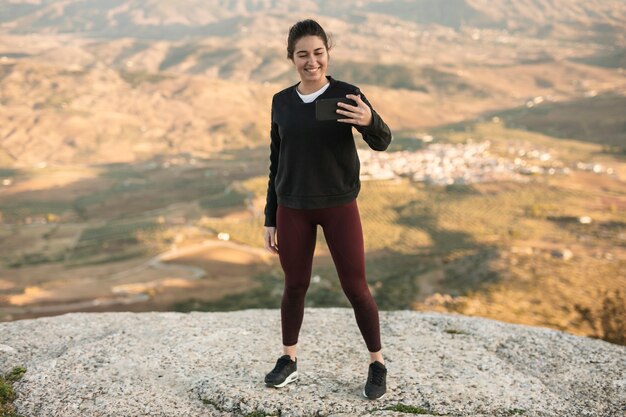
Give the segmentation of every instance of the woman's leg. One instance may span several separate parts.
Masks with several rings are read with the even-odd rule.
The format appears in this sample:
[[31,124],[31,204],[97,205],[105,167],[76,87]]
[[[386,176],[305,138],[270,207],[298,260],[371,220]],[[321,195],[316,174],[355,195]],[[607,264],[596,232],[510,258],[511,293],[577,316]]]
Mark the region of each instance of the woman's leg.
[[306,210],[294,209],[279,205],[277,209],[277,240],[280,262],[285,275],[284,291],[281,303],[281,319],[283,342],[285,354],[295,357],[295,348],[303,319],[305,296],[310,282],[317,230],[317,225],[310,218],[310,212]]
[[354,310],[357,323],[371,356],[372,360],[379,360],[382,364],[379,318],[377,306],[368,288],[365,273],[365,265],[363,233],[356,199],[350,203],[343,205],[324,209],[320,223],[323,228],[324,234],[339,276],[341,285]]

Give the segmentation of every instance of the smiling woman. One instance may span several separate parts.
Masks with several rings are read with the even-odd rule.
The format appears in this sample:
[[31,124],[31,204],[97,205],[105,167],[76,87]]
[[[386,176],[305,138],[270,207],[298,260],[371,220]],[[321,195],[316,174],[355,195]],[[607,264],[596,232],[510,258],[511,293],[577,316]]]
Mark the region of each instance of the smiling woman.
[[300,85],[298,89],[301,94],[309,94],[316,91],[328,83],[326,77],[326,73],[329,60],[329,52],[330,48],[328,38],[321,26],[306,21],[301,25],[294,25],[290,31],[288,39],[287,56],[293,63],[301,79]]
[[[382,355],[378,309],[368,287],[365,272],[363,233],[356,199],[360,191],[360,165],[352,131],[353,125],[362,135],[364,140],[373,150],[382,151],[387,150],[392,138],[390,130],[357,86],[327,76],[330,46],[325,31],[316,21],[308,19],[297,23],[290,28],[287,44],[287,55],[301,79],[298,83],[275,94],[272,101],[270,139],[270,169],[265,216],[264,247],[273,254],[278,254],[286,278],[281,304],[281,315],[283,354],[264,381],[269,386],[282,387],[298,378],[296,359],[296,347],[303,318],[305,296],[310,282],[317,230],[317,225],[321,225],[344,291],[354,310],[357,323],[370,354],[369,372],[363,395],[371,399],[381,398],[386,392],[386,369]],[[316,104],[324,99],[347,99],[356,104],[338,103],[335,111],[344,118],[329,120],[316,118]]]

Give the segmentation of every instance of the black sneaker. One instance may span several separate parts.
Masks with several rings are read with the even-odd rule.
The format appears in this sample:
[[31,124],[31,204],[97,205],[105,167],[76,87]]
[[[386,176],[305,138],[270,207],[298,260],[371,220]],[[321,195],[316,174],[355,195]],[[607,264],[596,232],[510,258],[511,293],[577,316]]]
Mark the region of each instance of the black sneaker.
[[297,365],[296,360],[291,360],[290,356],[286,354],[279,358],[273,370],[266,375],[265,380],[266,385],[278,388],[285,386],[285,385],[298,379]]
[[368,378],[363,391],[364,396],[370,399],[380,399],[386,394],[386,378],[387,370],[384,364],[378,361],[374,361],[369,366]]

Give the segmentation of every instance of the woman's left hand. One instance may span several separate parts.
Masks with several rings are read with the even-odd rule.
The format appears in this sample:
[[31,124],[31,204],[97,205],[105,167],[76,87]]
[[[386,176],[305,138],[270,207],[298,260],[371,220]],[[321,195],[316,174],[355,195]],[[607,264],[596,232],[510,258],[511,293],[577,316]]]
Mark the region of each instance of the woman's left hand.
[[363,101],[359,95],[348,94],[346,97],[353,100],[357,103],[357,106],[353,106],[349,104],[340,102],[337,104],[344,109],[338,109],[337,113],[350,117],[343,119],[338,119],[339,122],[351,123],[352,124],[364,126],[369,126],[372,120],[372,115],[370,107]]

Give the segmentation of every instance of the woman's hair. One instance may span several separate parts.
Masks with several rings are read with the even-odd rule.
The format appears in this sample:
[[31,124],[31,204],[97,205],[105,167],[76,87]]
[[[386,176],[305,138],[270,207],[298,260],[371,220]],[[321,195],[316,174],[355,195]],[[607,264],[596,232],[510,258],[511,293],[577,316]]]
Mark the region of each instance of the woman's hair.
[[293,60],[296,42],[301,38],[307,36],[317,36],[321,38],[327,50],[330,50],[331,45],[329,43],[330,36],[328,36],[320,24],[311,19],[307,19],[298,22],[291,27],[289,31],[287,45],[287,59]]

